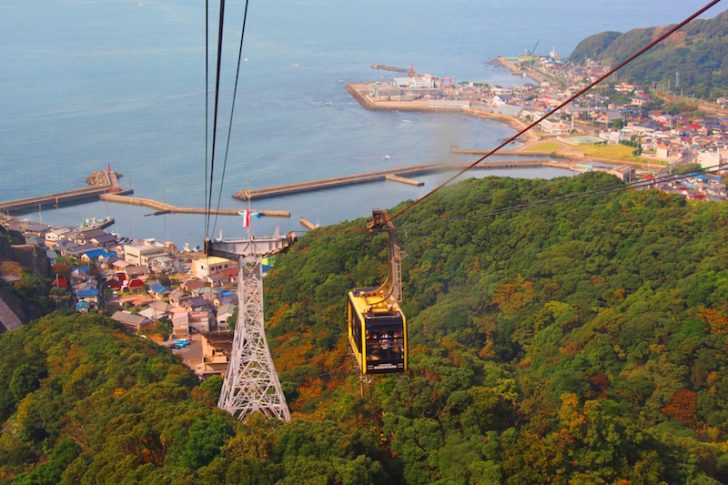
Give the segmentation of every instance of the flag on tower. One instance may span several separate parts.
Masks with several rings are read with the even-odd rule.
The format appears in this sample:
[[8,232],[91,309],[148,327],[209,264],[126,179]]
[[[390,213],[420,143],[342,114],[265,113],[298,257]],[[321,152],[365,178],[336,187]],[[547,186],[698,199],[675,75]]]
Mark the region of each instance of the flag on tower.
[[265,215],[261,212],[255,212],[247,209],[245,210],[239,211],[238,214],[242,216],[244,220],[243,221],[243,227],[245,228],[249,228],[250,226],[250,217],[259,218]]
[[243,217],[243,227],[245,228],[249,228],[250,226],[250,221],[251,211],[247,209],[243,210],[238,213]]

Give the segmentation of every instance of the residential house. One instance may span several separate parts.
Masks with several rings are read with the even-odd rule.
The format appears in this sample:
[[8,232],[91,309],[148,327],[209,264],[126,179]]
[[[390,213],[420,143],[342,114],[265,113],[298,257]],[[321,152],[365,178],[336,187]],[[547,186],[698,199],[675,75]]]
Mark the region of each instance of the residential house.
[[75,232],[68,237],[78,244],[85,244],[89,243],[104,247],[108,247],[114,245],[116,242],[116,238],[112,235],[100,229],[91,229]]
[[149,290],[150,294],[155,298],[159,300],[170,294],[170,290],[165,286],[158,283],[150,284]]
[[165,255],[155,256],[149,259],[152,272],[157,273],[172,273],[178,271],[178,264],[176,259],[166,254]]
[[[228,329],[228,320],[234,315],[237,308],[234,304],[225,304],[218,308],[216,318],[218,329]],[[234,328],[234,323],[232,327]]]
[[137,315],[127,311],[116,311],[111,317],[111,319],[121,323],[128,328],[138,333],[153,322],[151,320],[143,316]]
[[71,232],[71,228],[67,227],[60,227],[52,229],[45,234],[45,245],[50,248],[54,248],[60,240],[64,239],[67,233]]
[[99,292],[98,288],[93,286],[87,285],[81,289],[76,292],[76,297],[79,302],[84,302],[88,303],[92,307],[98,307],[99,303]]
[[188,299],[181,303],[183,307],[191,311],[197,312],[204,311],[211,311],[213,306],[211,301],[199,296],[195,296],[189,299]]
[[210,314],[206,311],[194,311],[189,313],[189,327],[200,333],[204,334],[209,333],[211,329],[210,326]]
[[238,297],[236,292],[227,290],[223,290],[217,295],[213,301],[215,307],[220,307],[226,304],[230,304],[237,305],[238,303]]
[[139,315],[143,316],[153,321],[157,321],[167,316],[167,310],[169,306],[164,302],[157,301],[149,305],[149,307],[139,312]]
[[169,295],[169,300],[171,304],[177,306],[181,306],[188,300],[192,298],[192,296],[180,288],[173,290]]
[[127,267],[131,265],[131,264],[123,260],[116,260],[111,265],[114,270],[118,272],[123,272],[126,268]]
[[143,265],[129,265],[124,268],[124,272],[128,278],[146,277],[150,272],[147,266]]
[[216,287],[223,286],[227,284],[234,284],[237,279],[238,269],[235,264],[233,267],[219,271],[215,273],[209,275],[206,279],[207,282],[211,284],[212,287]]
[[60,250],[62,256],[68,257],[79,258],[85,253],[92,250],[97,249],[97,246],[91,243],[85,244],[78,244],[72,243],[67,240],[60,240],[56,246],[56,250]]
[[172,319],[173,329],[172,336],[178,339],[190,337],[190,332],[189,313],[185,312],[172,313]]
[[125,289],[129,291],[141,291],[144,289],[145,283],[143,279],[139,278],[130,278],[132,279],[125,280],[122,284],[122,289]]
[[224,376],[227,369],[230,355],[232,350],[233,332],[223,331],[222,332],[216,331],[205,335],[201,338],[202,354],[202,367],[197,373],[203,376],[217,375]]
[[24,227],[22,232],[26,239],[29,237],[38,238],[44,241],[46,233],[52,229],[49,225],[37,222],[28,222],[24,223]]
[[108,265],[110,261],[114,260],[116,257],[116,253],[112,251],[107,251],[101,248],[96,248],[91,250],[90,250],[81,255],[81,261],[87,264],[91,262],[101,265]]
[[191,278],[180,285],[181,288],[189,292],[195,291],[206,286],[206,282],[204,280],[197,278]]

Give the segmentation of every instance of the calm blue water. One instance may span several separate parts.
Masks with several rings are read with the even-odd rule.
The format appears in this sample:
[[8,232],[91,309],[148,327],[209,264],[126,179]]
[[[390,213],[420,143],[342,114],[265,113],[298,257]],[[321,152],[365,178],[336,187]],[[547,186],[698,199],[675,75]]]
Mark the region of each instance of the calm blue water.
[[[555,48],[567,55],[581,38],[596,32],[675,22],[699,7],[703,0],[597,0],[588,2],[517,0],[410,1],[270,0],[251,4],[238,109],[235,119],[222,207],[243,206],[228,196],[237,190],[416,163],[452,160],[450,145],[489,147],[513,131],[500,124],[450,115],[366,112],[342,89],[347,82],[378,79],[386,73],[369,69],[371,63],[399,65],[465,80],[514,85],[522,81],[487,64],[494,56],[518,53],[540,41],[539,53]],[[84,176],[110,162],[139,195],[190,206],[203,205],[204,113],[204,2],[200,0],[4,0],[0,5],[0,180],[0,201],[82,186]],[[263,233],[275,226],[295,228],[299,214],[324,224],[365,215],[372,206],[385,206],[420,195],[428,190],[383,183],[262,201],[253,207],[292,210],[291,223],[279,220],[258,224]],[[110,214],[118,220],[117,231],[195,243],[202,238],[202,217],[189,216],[142,217],[149,209],[97,203],[43,212],[43,221],[76,225],[85,216]],[[229,0],[224,59],[221,136],[226,133],[242,1]],[[555,176],[553,171],[506,172],[513,176]],[[226,235],[237,230],[238,221],[220,218]]]

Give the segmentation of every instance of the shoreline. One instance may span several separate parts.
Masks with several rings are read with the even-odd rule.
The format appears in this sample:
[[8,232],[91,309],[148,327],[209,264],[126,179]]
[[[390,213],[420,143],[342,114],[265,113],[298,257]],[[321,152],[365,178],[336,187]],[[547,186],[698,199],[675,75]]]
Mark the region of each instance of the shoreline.
[[542,72],[532,69],[521,69],[502,56],[498,56],[492,61],[496,64],[506,69],[513,74],[519,76],[523,76],[523,75],[538,84],[545,82],[551,82],[552,80]]
[[[346,90],[361,106],[370,111],[396,111],[438,113],[455,113],[477,118],[503,123],[517,132],[521,131],[529,125],[525,122],[514,117],[471,108],[466,108],[459,106],[432,107],[428,101],[419,100],[415,101],[374,101],[360,91],[368,87],[368,83],[352,83],[346,85]],[[578,162],[592,161],[617,165],[627,165],[642,169],[646,172],[664,169],[666,166],[655,163],[644,162],[588,155],[571,150],[567,147],[557,151],[549,152],[528,151],[529,147],[542,141],[551,139],[532,130],[523,134],[520,140],[515,141],[523,144],[519,147],[500,150],[497,155],[548,157],[553,157]],[[485,155],[491,150],[477,150],[454,147],[450,152],[456,154]],[[502,62],[507,62],[504,58]]]
[[[348,93],[364,108],[371,111],[396,111],[415,112],[438,113],[457,113],[472,117],[503,123],[518,132],[524,129],[528,124],[516,118],[509,116],[471,108],[463,108],[458,106],[452,107],[447,106],[441,107],[434,107],[429,105],[427,101],[385,101],[379,102],[373,101],[367,96],[361,93],[359,89],[367,86],[367,83],[351,83],[344,86]],[[530,131],[522,135],[532,141],[540,139],[538,135]]]

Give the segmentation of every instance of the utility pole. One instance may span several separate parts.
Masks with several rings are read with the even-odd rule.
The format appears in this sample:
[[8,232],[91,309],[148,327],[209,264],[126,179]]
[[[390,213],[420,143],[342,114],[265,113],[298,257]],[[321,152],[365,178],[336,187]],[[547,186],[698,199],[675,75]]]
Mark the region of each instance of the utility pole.
[[255,239],[250,233],[247,239],[231,241],[205,241],[205,254],[237,260],[239,265],[238,280],[238,291],[239,307],[232,348],[227,370],[217,406],[241,420],[253,413],[260,412],[269,418],[275,418],[286,422],[290,422],[290,413],[268,348],[264,327],[264,316],[262,262],[264,256],[279,252],[284,249],[294,241],[293,237],[281,237],[277,235],[271,238]]

